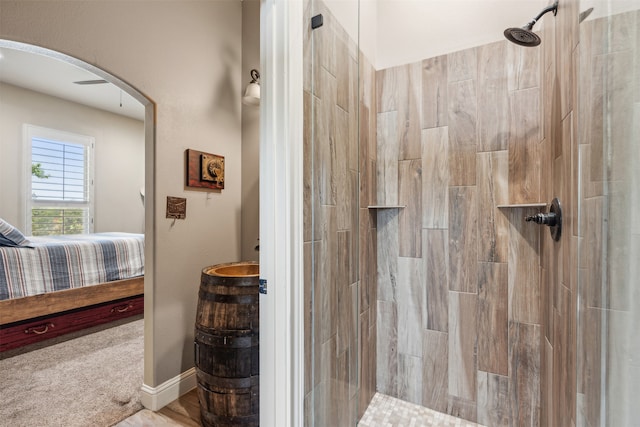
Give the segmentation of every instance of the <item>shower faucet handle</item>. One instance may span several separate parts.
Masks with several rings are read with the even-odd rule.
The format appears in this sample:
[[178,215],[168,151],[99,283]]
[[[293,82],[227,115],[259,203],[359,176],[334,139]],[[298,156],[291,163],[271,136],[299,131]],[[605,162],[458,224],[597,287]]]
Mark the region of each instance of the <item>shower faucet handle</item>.
[[551,226],[552,227],[557,225],[557,215],[552,212],[547,213],[538,213],[534,215],[530,215],[525,218],[525,221],[529,222],[532,221],[538,224]]
[[552,201],[548,213],[538,213],[531,215],[525,217],[525,221],[549,226],[550,232],[553,240],[557,241],[560,239],[562,227],[562,212],[559,200],[555,197]]

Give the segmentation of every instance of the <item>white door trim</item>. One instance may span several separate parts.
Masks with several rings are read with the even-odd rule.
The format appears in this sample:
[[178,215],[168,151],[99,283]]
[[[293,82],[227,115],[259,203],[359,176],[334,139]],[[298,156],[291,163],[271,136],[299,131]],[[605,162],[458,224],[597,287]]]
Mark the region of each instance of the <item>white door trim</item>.
[[261,50],[260,191],[260,278],[266,281],[267,293],[260,296],[260,425],[266,427],[297,427],[303,425],[304,381],[304,347],[303,298],[304,282],[303,259],[303,81],[303,6],[301,0],[261,0]]

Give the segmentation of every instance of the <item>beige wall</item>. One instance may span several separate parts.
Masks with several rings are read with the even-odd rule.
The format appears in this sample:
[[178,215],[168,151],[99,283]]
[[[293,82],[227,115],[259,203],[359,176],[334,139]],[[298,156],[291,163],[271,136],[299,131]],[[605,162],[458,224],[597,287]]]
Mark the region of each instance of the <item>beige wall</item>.
[[[193,367],[193,330],[201,268],[209,265],[238,260],[240,256],[241,160],[240,96],[241,90],[241,3],[237,1],[177,1],[149,2],[132,0],[119,2],[105,1],[25,1],[0,3],[0,37],[46,47],[72,55],[112,73],[123,79],[150,98],[156,104],[154,149],[147,145],[147,179],[152,178],[154,190],[153,224],[147,223],[147,263],[154,271],[147,271],[153,283],[145,283],[145,384],[154,387]],[[184,152],[188,147],[225,156],[226,170],[225,189],[218,193],[185,189]],[[173,221],[165,218],[166,196],[187,197],[187,215],[185,220]]]
[[1,149],[0,164],[2,189],[0,193],[0,216],[25,231],[24,193],[24,170],[26,162],[23,149],[23,123],[95,137],[95,209],[94,232],[118,231],[144,233],[144,211],[139,192],[144,183],[144,124],[140,121],[15,86],[0,83],[0,139]]
[[[259,144],[260,110],[259,106],[250,106],[242,105],[242,228],[242,260],[259,261],[259,252],[255,250],[259,236],[259,192],[260,148]],[[256,69],[261,73],[260,64],[260,0],[243,0],[242,5],[242,72],[240,97],[244,94],[245,89],[250,80],[250,69]]]

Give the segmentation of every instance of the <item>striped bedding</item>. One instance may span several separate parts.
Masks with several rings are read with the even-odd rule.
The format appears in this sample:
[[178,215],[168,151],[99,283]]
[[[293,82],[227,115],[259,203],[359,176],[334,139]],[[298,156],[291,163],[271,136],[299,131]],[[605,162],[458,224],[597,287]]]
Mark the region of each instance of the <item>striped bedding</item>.
[[137,234],[112,232],[83,235],[52,236],[42,237],[28,237],[30,247],[0,247],[0,300],[17,298],[79,287],[88,286],[111,281],[136,277],[144,274],[144,234]]

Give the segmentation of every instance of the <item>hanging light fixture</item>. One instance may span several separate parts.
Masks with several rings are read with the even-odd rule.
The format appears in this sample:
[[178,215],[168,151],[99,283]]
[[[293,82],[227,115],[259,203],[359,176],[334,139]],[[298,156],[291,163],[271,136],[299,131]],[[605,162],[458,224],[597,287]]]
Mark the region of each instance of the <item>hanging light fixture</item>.
[[260,83],[259,85],[260,75],[256,69],[252,69],[250,73],[252,78],[251,82],[247,85],[243,99],[243,104],[256,106],[260,104]]

